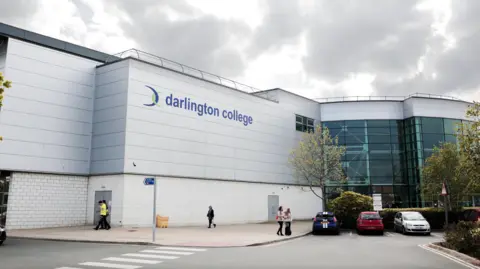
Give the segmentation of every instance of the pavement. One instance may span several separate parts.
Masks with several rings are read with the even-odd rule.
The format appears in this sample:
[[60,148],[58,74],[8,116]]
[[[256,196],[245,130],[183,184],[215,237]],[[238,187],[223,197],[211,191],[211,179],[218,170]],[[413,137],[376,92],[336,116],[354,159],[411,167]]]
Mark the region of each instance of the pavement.
[[120,243],[127,244],[151,244],[169,246],[212,247],[235,247],[259,245],[301,237],[311,232],[311,221],[299,221],[292,223],[292,235],[283,237],[275,235],[279,225],[274,223],[231,225],[222,226],[218,224],[216,228],[209,229],[206,227],[178,227],[160,228],[156,229],[156,238],[155,243],[152,243],[152,228],[113,228],[109,230],[95,230],[90,226],[23,230],[14,230],[8,231],[9,238],[39,239],[78,242]]
[[62,242],[20,239],[10,239],[4,246],[0,247],[0,268],[5,269],[22,269],[26,268],[45,269],[95,269],[106,268],[129,269],[151,269],[155,268],[172,269],[176,268],[189,269],[244,269],[285,268],[374,269],[382,269],[386,268],[395,269],[435,269],[446,268],[451,269],[480,268],[466,265],[423,248],[426,244],[441,240],[442,234],[432,234],[432,236],[408,236],[386,232],[384,236],[368,236],[347,232],[343,232],[340,236],[330,235],[314,236],[310,235],[287,241],[266,245],[251,247],[219,248],[203,248],[173,247],[88,243]]

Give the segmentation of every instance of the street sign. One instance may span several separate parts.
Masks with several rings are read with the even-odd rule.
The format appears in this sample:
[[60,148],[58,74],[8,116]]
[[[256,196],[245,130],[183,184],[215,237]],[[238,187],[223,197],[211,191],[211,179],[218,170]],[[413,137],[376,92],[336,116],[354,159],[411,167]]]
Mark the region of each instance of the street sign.
[[373,205],[374,211],[379,211],[383,210],[382,199],[382,195],[380,194],[374,194],[372,195],[373,201]]
[[445,182],[442,183],[442,188],[441,195],[444,196],[448,195],[446,188]]
[[144,185],[154,185],[155,183],[155,179],[153,178],[145,178],[144,181]]

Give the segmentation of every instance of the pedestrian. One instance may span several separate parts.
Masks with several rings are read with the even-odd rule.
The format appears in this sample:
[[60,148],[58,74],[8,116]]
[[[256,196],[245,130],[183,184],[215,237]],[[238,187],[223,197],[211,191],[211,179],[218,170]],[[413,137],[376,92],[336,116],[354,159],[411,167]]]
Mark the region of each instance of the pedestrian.
[[285,234],[286,236],[290,236],[291,234],[291,227],[292,217],[290,208],[287,208],[287,209],[284,216],[285,230]]
[[211,228],[212,223],[215,229],[216,228],[216,224],[214,222],[214,211],[212,207],[213,206],[209,206],[209,210],[208,211],[207,216],[209,223],[208,229],[209,228]]
[[279,227],[277,231],[277,235],[282,236],[283,236],[283,223],[284,219],[283,208],[284,207],[280,206],[277,213],[276,219],[279,225]]
[[103,201],[99,201],[100,210],[100,214],[101,218],[98,224],[95,229],[97,231],[102,224],[104,226],[106,230],[109,230],[111,227],[108,222],[106,218],[107,216],[108,211],[107,210],[107,205]]
[[[109,207],[106,201],[107,200],[102,200],[102,203],[105,204],[106,208],[106,220],[108,223],[109,211]],[[100,229],[105,229],[105,223],[103,223]]]

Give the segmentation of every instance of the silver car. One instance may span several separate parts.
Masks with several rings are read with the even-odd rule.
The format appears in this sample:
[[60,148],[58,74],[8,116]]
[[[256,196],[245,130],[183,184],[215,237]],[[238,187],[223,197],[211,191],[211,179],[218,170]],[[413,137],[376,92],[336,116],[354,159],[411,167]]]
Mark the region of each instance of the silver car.
[[427,235],[430,235],[431,231],[430,225],[426,219],[425,219],[421,213],[413,211],[406,211],[402,212],[398,212],[395,216],[394,221],[394,226],[395,232],[402,232],[403,234],[412,233],[419,233]]

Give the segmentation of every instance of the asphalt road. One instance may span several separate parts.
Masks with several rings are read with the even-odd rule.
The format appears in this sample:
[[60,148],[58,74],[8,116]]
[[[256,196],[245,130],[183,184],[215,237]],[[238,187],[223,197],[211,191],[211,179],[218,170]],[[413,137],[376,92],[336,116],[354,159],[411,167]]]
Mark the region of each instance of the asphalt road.
[[150,246],[116,245],[44,241],[30,240],[8,240],[5,245],[0,247],[0,269],[22,269],[26,268],[45,269],[92,269],[107,268],[130,269],[147,269],[158,268],[171,269],[175,268],[190,269],[209,269],[213,268],[224,269],[263,268],[311,268],[348,269],[352,268],[363,269],[385,268],[394,269],[423,269],[432,268],[465,269],[467,267],[419,247],[419,245],[441,240],[440,236],[406,236],[399,234],[387,233],[383,236],[360,236],[356,234],[343,233],[339,236],[322,235],[318,236],[309,236],[298,239],[265,246],[241,248],[185,248],[173,249]]

